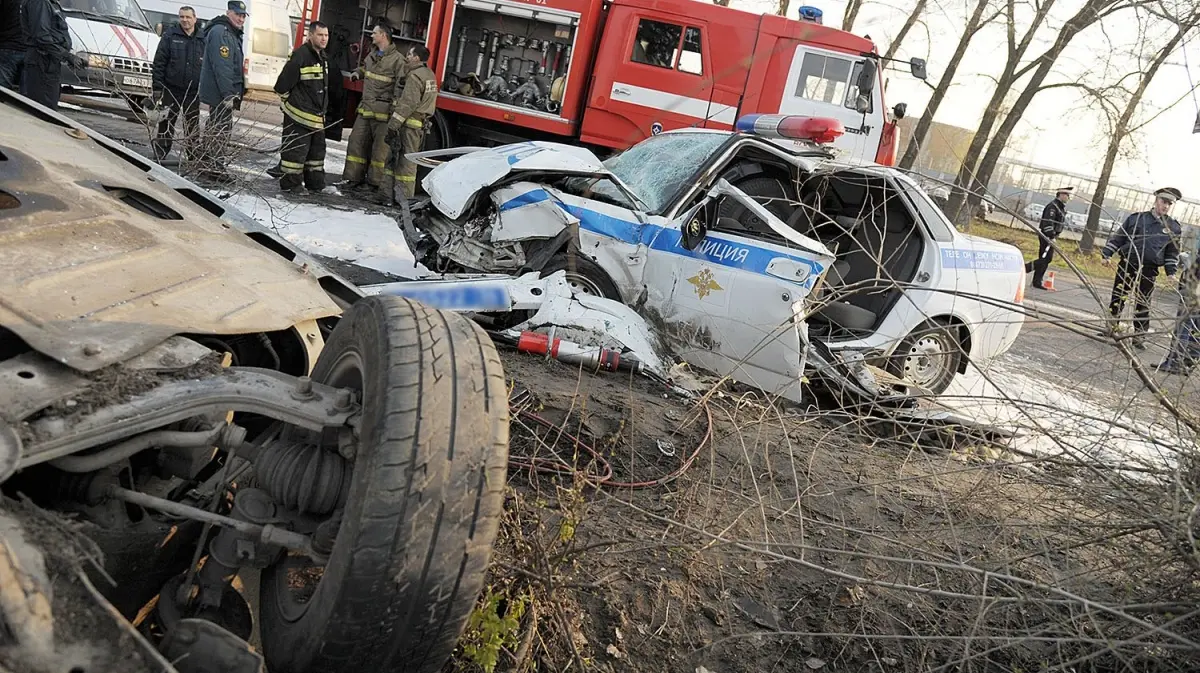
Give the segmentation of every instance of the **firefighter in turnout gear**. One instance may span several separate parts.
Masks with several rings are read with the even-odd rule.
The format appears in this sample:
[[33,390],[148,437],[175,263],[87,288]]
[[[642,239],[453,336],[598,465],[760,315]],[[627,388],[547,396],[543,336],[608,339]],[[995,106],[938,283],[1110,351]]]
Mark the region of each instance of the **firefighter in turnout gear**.
[[286,191],[297,190],[302,182],[310,191],[321,191],[325,186],[324,160],[326,151],[325,116],[329,105],[328,84],[329,70],[325,50],[330,35],[326,24],[315,21],[309,25],[308,38],[304,45],[294,51],[278,77],[274,90],[281,97],[284,116],[280,165],[283,174],[280,180],[280,188]]
[[1102,251],[1102,263],[1108,266],[1114,253],[1121,257],[1114,280],[1110,304],[1110,313],[1114,320],[1119,320],[1130,292],[1134,292],[1135,305],[1133,345],[1140,350],[1145,348],[1144,336],[1149,329],[1149,314],[1152,294],[1160,268],[1164,268],[1168,276],[1175,276],[1179,263],[1179,242],[1182,232],[1180,224],[1169,216],[1170,209],[1181,197],[1181,192],[1174,188],[1164,188],[1155,192],[1156,199],[1152,210],[1130,214],[1116,233],[1108,239]]
[[368,55],[365,61],[351,76],[351,80],[364,79],[362,98],[356,110],[356,118],[347,146],[346,161],[343,171],[343,184],[351,188],[362,187],[375,187],[384,195],[390,196],[392,187],[392,168],[388,165],[389,149],[386,138],[388,121],[390,117],[396,84],[405,70],[404,57],[393,43],[390,26],[380,21],[374,27],[371,34],[372,43],[376,49]]
[[1026,272],[1033,272],[1032,288],[1040,289],[1046,289],[1043,285],[1043,279],[1047,269],[1053,258],[1054,251],[1052,242],[1061,234],[1065,227],[1066,217],[1066,204],[1071,198],[1073,187],[1068,186],[1058,189],[1055,199],[1045,206],[1039,224],[1039,248],[1037,258],[1033,261],[1026,264],[1025,268]]
[[395,103],[388,126],[388,141],[390,146],[400,142],[401,151],[395,176],[405,198],[412,199],[415,194],[417,166],[404,155],[421,150],[429,121],[435,112],[438,87],[435,73],[426,65],[430,52],[422,44],[409,49],[405,58],[409,68],[402,89],[398,89]]

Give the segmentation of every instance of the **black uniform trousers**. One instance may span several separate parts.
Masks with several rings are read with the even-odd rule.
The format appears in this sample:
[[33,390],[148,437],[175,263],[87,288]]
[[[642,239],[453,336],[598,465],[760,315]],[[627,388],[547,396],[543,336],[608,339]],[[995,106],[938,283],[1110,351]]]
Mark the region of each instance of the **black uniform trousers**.
[[20,93],[25,96],[51,109],[57,109],[61,91],[61,62],[34,49],[28,49],[24,60]]
[[1054,256],[1054,250],[1051,239],[1049,239],[1043,235],[1039,235],[1039,247],[1037,257],[1033,261],[1026,264],[1025,269],[1027,273],[1031,271],[1034,273],[1032,284],[1035,286],[1042,286],[1043,278]]
[[1110,303],[1110,313],[1115,320],[1120,318],[1131,291],[1134,292],[1135,309],[1134,316],[1134,327],[1137,332],[1147,332],[1149,328],[1149,317],[1151,298],[1160,266],[1153,264],[1139,264],[1129,258],[1122,257],[1117,267]]
[[193,145],[197,140],[200,127],[200,102],[197,94],[179,96],[167,90],[161,102],[166,109],[166,114],[158,124],[156,136],[152,144],[155,159],[160,161],[168,155],[172,147],[176,122],[182,113],[184,134],[182,140],[184,154],[191,153]]
[[312,191],[321,191],[325,186],[324,162],[326,151],[326,140],[323,128],[313,128],[302,124],[285,114],[283,121],[283,139],[280,164],[283,174],[280,180],[280,188],[288,190],[300,187],[302,180],[305,187]]

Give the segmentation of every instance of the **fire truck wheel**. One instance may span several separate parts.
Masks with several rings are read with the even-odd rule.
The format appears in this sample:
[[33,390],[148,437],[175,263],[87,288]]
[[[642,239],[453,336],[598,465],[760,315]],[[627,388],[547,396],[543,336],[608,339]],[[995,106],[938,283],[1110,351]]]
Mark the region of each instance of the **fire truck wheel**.
[[[503,508],[508,446],[508,416],[503,369],[492,341],[480,327],[459,314],[437,311],[399,297],[367,297],[352,305],[333,330],[313,370],[312,380],[357,391],[362,406],[360,421],[347,447],[345,505],[313,534],[329,552],[325,563],[293,551],[262,572],[260,597],[260,629],[267,668],[274,673],[435,673],[450,658],[482,587]],[[292,460],[293,477],[310,485],[331,482],[316,475],[338,455],[310,461]]]
[[543,277],[560,270],[566,272],[566,280],[574,292],[601,297],[617,301],[622,301],[619,291],[610,276],[597,264],[582,254],[559,253],[550,259],[541,272]]
[[[786,184],[781,179],[761,175],[738,182],[734,185],[760,203],[785,223],[793,212],[792,197]],[[765,231],[766,224],[744,207],[732,199],[722,200],[717,218],[729,217],[737,220],[750,231]]]

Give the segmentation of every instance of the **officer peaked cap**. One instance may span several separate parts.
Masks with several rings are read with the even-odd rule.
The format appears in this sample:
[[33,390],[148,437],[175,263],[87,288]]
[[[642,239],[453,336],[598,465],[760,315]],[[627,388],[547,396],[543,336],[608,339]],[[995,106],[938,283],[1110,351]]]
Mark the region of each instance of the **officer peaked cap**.
[[1056,194],[1063,193],[1067,193],[1069,194],[1073,192],[1074,186],[1064,186],[1056,190]]
[[1180,190],[1172,187],[1167,187],[1155,191],[1155,197],[1167,197],[1176,201],[1181,200],[1182,196]]

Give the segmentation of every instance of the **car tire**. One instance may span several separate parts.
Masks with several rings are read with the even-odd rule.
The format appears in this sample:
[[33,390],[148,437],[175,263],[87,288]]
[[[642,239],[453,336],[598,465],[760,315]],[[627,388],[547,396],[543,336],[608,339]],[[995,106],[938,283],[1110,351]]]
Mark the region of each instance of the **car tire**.
[[939,396],[947,389],[967,357],[962,348],[957,329],[943,322],[932,320],[921,324],[900,342],[887,362],[886,368],[889,373],[926,389]]
[[[784,222],[788,221],[796,207],[786,183],[781,179],[761,175],[743,180],[735,185],[750,197],[760,201],[765,208]],[[734,199],[724,198],[718,210],[718,218],[733,218],[749,231],[764,231],[768,225]]]
[[567,281],[573,291],[594,296],[598,296],[616,301],[623,301],[617,286],[608,274],[596,263],[582,254],[559,253],[550,259],[541,271],[541,276],[545,277],[557,271],[565,271]]
[[[378,296],[361,299],[339,320],[313,370],[312,379],[340,387],[359,388],[363,406],[350,486],[330,556],[315,585],[303,583],[307,576],[291,574],[290,559],[314,563],[304,556],[289,556],[263,571],[260,595],[260,627],[267,668],[274,673],[362,673],[373,671],[432,673],[441,670],[451,655],[482,588],[503,507],[509,432],[504,373],[495,347],[481,328],[458,314],[437,311],[403,298]],[[301,604],[295,592],[312,592]]]

